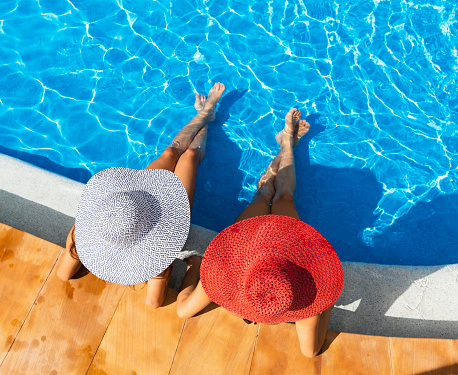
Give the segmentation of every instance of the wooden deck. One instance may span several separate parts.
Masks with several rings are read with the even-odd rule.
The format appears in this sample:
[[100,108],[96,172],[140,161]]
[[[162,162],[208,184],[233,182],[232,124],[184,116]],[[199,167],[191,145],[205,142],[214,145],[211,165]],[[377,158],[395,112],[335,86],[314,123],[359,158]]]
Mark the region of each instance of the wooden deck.
[[276,375],[287,374],[422,374],[458,374],[458,340],[420,339],[381,337],[332,332],[328,333],[323,353],[315,358],[307,359],[300,354],[294,324],[271,325],[247,325],[241,319],[214,305],[198,316],[185,321],[177,318],[175,303],[177,292],[170,289],[164,307],[154,310],[147,307],[144,302],[146,289],[133,290],[127,287],[104,282],[89,274],[65,283],[56,277],[55,267],[63,249],[58,246],[0,223],[0,375],[31,374],[82,374],[101,375],[124,374],[128,375],[153,374],[225,374],[272,374]]

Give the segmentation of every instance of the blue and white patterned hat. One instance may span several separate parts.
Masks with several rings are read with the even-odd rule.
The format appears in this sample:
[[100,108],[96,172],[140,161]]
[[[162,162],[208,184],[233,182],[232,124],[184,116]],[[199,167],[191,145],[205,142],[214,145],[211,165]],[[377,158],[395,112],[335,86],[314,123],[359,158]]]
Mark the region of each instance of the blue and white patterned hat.
[[127,285],[137,284],[149,280],[163,271],[171,264],[186,242],[190,227],[190,203],[185,189],[179,178],[171,171],[160,169],[138,170],[116,167],[103,170],[93,176],[88,182],[82,194],[78,207],[75,225],[75,243],[78,256],[85,267],[97,277],[110,282]]

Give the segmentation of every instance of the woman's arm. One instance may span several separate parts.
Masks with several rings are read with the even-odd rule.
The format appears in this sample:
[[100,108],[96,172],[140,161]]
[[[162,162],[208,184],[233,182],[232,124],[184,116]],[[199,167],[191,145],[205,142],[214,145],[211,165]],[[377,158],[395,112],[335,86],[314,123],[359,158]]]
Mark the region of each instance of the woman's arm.
[[79,259],[73,258],[70,251],[73,246],[73,249],[75,245],[75,241],[74,232],[75,226],[74,224],[68,235],[66,243],[66,248],[63,255],[60,263],[57,268],[57,275],[61,280],[67,281],[80,269],[82,264]]
[[331,306],[321,313],[309,318],[296,322],[296,328],[302,354],[310,358],[316,356],[320,351],[323,345],[326,335],[331,311],[334,306]]
[[199,256],[192,256],[188,258],[184,260],[188,265],[186,273],[181,285],[179,293],[177,297],[177,315],[181,318],[186,319],[192,317],[207,306],[212,302],[205,293],[200,282],[197,285],[197,279],[202,258]]

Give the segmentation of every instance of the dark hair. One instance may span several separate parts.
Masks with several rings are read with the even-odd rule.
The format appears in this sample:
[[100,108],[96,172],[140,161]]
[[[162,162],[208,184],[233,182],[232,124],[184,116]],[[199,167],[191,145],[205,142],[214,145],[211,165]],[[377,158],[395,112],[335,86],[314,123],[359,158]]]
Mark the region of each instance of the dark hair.
[[[130,288],[135,291],[137,290],[141,290],[142,289],[146,286],[148,281],[144,281],[146,282],[141,283],[141,286],[140,284],[128,285],[129,287]],[[140,288],[138,289],[135,287],[138,285],[140,285]]]
[[76,260],[80,260],[79,259],[76,249],[74,237],[75,235],[75,226],[73,226],[71,230],[71,243],[69,251],[72,258]]

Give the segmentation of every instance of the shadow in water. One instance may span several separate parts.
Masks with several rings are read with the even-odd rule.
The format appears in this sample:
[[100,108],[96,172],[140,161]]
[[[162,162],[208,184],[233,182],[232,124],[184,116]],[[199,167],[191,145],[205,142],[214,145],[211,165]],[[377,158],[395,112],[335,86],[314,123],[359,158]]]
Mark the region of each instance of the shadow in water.
[[458,252],[454,251],[454,244],[458,243],[458,234],[455,229],[458,225],[458,194],[437,197],[431,202],[420,202],[384,232],[375,237],[374,246],[368,246],[362,239],[362,230],[371,226],[377,217],[372,214],[383,194],[382,187],[371,171],[346,168],[337,169],[314,165],[308,166],[308,161],[303,161],[297,156],[297,188],[295,200],[297,208],[302,220],[313,226],[327,238],[337,251],[342,261],[353,261],[371,263],[401,265],[438,265],[458,263]]
[[16,158],[41,168],[58,174],[74,180],[79,182],[86,183],[90,179],[92,175],[87,169],[81,168],[68,168],[54,162],[47,158],[47,157],[26,152],[14,150],[0,145],[0,153]]
[[400,218],[384,232],[375,237],[374,246],[368,246],[362,239],[362,233],[365,228],[372,226],[377,217],[373,213],[383,195],[383,188],[369,169],[339,168],[332,168],[310,163],[309,141],[326,127],[320,125],[319,114],[306,118],[311,125],[309,133],[300,141],[295,151],[297,182],[295,203],[302,220],[313,226],[325,236],[335,248],[342,261],[353,261],[371,263],[401,265],[438,265],[458,263],[458,252],[452,250],[453,244],[458,242],[458,233],[455,229],[458,225],[458,194],[437,196],[432,202],[419,202],[406,214]]

